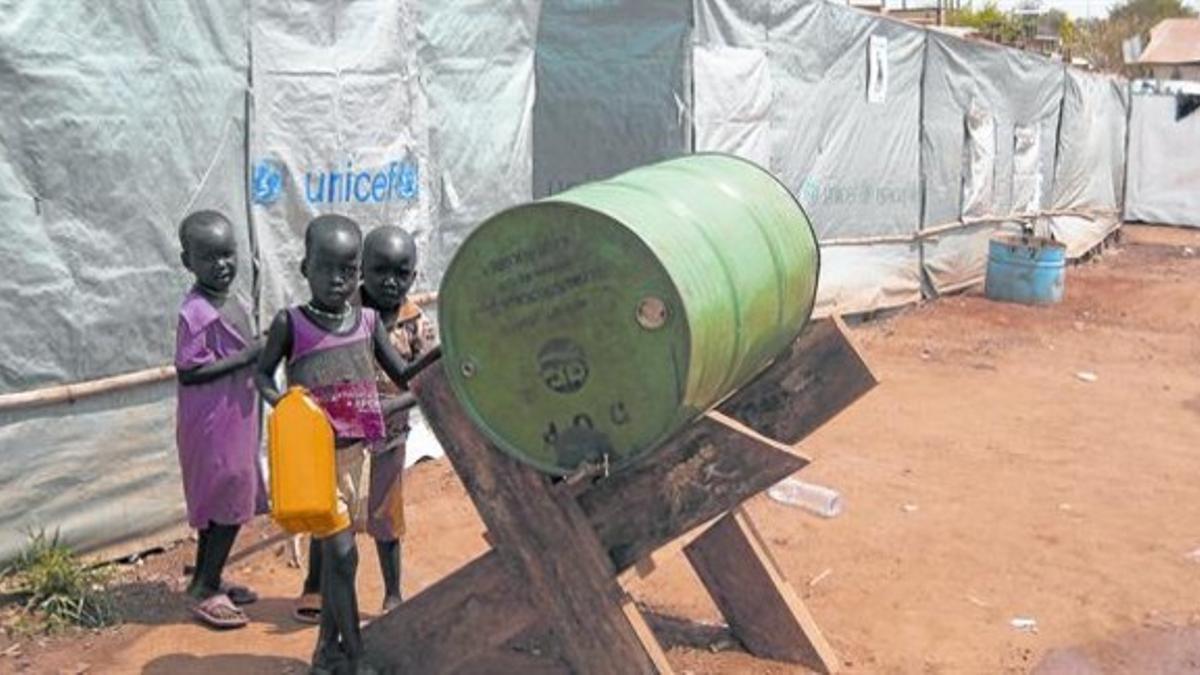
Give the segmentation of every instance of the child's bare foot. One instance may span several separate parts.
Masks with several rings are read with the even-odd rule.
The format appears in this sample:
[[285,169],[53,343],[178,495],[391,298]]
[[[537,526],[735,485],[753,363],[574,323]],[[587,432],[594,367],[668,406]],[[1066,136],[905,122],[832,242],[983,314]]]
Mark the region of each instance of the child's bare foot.
[[350,661],[337,644],[330,645],[319,643],[314,653],[310,670],[310,675],[336,675],[345,672]]
[[384,597],[382,609],[384,615],[399,607],[402,603],[401,597],[394,595]]

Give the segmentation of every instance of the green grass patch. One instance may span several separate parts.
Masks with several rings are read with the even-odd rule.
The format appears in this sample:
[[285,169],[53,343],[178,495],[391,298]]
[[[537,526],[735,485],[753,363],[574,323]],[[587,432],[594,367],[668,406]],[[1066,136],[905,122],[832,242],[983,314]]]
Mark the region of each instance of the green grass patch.
[[57,532],[51,537],[40,531],[29,535],[29,541],[24,550],[5,572],[5,585],[11,593],[22,599],[24,610],[40,619],[48,630],[55,630],[70,626],[97,628],[110,625],[119,620],[106,586],[111,576],[106,567],[88,565],[79,559],[65,544],[61,543]]

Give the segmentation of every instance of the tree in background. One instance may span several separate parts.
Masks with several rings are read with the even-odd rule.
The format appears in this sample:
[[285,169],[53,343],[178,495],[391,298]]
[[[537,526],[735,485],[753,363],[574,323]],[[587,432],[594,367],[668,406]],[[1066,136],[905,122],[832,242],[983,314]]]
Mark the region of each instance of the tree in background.
[[1088,59],[1096,69],[1119,72],[1123,65],[1122,41],[1134,36],[1140,36],[1144,46],[1148,41],[1150,29],[1163,20],[1169,18],[1196,16],[1196,12],[1179,0],[1128,0],[1111,8],[1107,19],[1081,22],[1068,49],[1075,55]]
[[963,8],[952,10],[947,17],[947,24],[952,25],[973,28],[982,36],[991,41],[1006,44],[1012,44],[1021,34],[1021,26],[1014,16],[1001,11],[994,0],[990,0],[981,10],[975,10],[972,3]]
[[1065,51],[1069,58],[1072,54],[1071,50],[1078,40],[1079,32],[1074,21],[1064,14],[1064,19],[1058,24],[1057,33]]

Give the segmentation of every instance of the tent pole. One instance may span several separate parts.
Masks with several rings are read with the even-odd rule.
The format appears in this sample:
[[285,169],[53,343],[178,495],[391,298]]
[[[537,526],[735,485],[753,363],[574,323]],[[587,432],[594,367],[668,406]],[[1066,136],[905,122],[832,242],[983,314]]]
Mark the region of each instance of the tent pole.
[[[170,365],[163,365],[133,372],[81,382],[58,385],[26,391],[4,394],[0,394],[0,412],[30,408],[67,402],[72,403],[83,398],[173,379],[176,375],[175,368]],[[419,305],[427,305],[436,302],[437,293],[422,293],[411,296],[412,301]]]

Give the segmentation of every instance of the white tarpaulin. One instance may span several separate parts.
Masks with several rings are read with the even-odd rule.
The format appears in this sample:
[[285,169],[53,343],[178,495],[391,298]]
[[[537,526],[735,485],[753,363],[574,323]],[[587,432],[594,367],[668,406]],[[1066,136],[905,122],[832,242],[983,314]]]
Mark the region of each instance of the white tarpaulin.
[[1119,212],[1124,189],[1126,127],[1128,100],[1126,82],[1114,78],[1067,70],[1059,137],[1059,153],[1054,181],[1053,210],[1057,212],[1072,211],[1082,215],[1055,215],[1048,218],[1049,232],[1058,240],[1066,244],[1068,257],[1078,257],[1099,243],[1120,225]]
[[[244,120],[247,61],[245,8],[241,3],[207,6],[163,2],[148,17],[112,3],[29,3],[0,14],[0,203],[6,238],[0,253],[0,310],[7,319],[0,342],[0,394],[118,374],[170,363],[174,345],[175,313],[190,280],[180,263],[176,224],[190,209],[217,208],[234,221],[241,251],[249,252],[244,193]],[[64,540],[87,549],[151,533],[181,520],[183,507],[174,443],[173,382],[96,396],[82,401],[0,412],[0,562],[17,552],[29,529],[61,530]],[[247,291],[252,269],[244,256],[238,286]]]
[[763,167],[770,167],[772,156],[769,118],[773,92],[766,52],[761,49],[745,48],[717,45],[696,45],[692,55],[694,74],[695,148],[696,152],[719,151],[734,154],[753,161]]
[[583,182],[604,178],[636,166],[684,154],[690,150],[690,125],[686,113],[689,91],[686,60],[690,5],[679,0],[547,0],[543,1],[537,40],[537,96],[533,118],[533,192],[539,198]]
[[[11,321],[0,337],[0,395],[162,366],[171,361],[176,307],[190,280],[179,264],[175,226],[189,210],[217,207],[233,219],[245,255],[238,284],[260,304],[262,317],[305,296],[298,269],[305,223],[316,213],[345,212],[368,228],[388,222],[414,230],[422,250],[420,289],[434,289],[454,250],[478,223],[502,208],[648,162],[702,149],[742,155],[771,169],[805,206],[823,246],[818,312],[856,313],[897,306],[981,280],[989,235],[1002,224],[1035,221],[1079,256],[1111,232],[1123,203],[1125,83],[1074,72],[1027,53],[962,41],[822,0],[366,0],[347,3],[233,3],[217,7],[172,0],[135,6],[27,1],[7,4],[0,19],[0,214],[10,231],[1,255],[0,308]],[[0,561],[14,553],[29,526],[62,527],[68,542],[90,548],[133,538],[180,521],[183,510],[173,438],[173,382],[102,394],[79,402],[0,411]],[[1200,112],[1178,119],[1177,96],[1151,89],[1133,100],[1128,196],[1129,217],[1200,226],[1200,154]],[[413,448],[436,444],[418,433]]]
[[[987,242],[997,225],[1016,220],[1030,212],[1036,198],[1036,211],[1049,208],[1051,191],[1044,188],[1053,180],[1059,116],[1064,84],[1064,66],[1026,52],[929,33],[924,81],[924,108],[922,116],[922,169],[925,199],[923,252],[924,270],[936,293],[959,289],[982,281],[986,265]],[[991,168],[986,166],[989,158],[973,151],[977,144],[987,144],[988,125],[994,140]],[[980,194],[980,200],[965,201],[967,195]],[[990,125],[975,122],[980,116],[990,120]]]
[[425,255],[425,277],[418,282],[425,288],[435,289],[441,274],[459,244],[475,226],[500,209],[526,201],[532,197],[532,144],[535,89],[534,62],[540,3],[536,0],[441,0],[436,3],[421,2],[418,7],[419,69],[429,102],[430,184],[435,226]]
[[1200,109],[1179,119],[1179,93],[1135,93],[1131,98],[1128,186],[1125,208],[1125,219],[1196,227],[1200,227]]
[[906,304],[920,299],[919,246],[911,239],[920,226],[920,84],[925,36],[920,29],[824,2],[762,2],[751,0],[706,0],[697,4],[694,64],[697,150],[721,150],[745,156],[766,165],[794,192],[814,224],[822,244],[822,269],[817,312],[851,313]]
[[263,321],[268,322],[274,311],[304,299],[308,293],[299,272],[305,224],[319,213],[339,213],[352,217],[366,229],[383,224],[399,225],[413,232],[423,245],[430,241],[427,113],[418,79],[416,29],[413,3],[407,0],[375,0],[350,4],[320,3],[299,6],[266,1],[251,3],[253,114],[250,126],[253,216],[262,271]]

